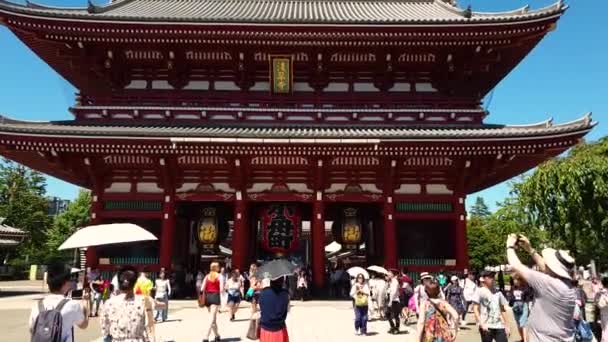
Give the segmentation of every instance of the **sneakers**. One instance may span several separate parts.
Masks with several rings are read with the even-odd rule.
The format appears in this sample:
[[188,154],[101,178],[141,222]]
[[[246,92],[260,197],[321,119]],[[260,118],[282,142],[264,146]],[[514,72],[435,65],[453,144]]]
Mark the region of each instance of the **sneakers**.
[[359,330],[356,330],[355,333],[356,336],[360,336],[361,334]]

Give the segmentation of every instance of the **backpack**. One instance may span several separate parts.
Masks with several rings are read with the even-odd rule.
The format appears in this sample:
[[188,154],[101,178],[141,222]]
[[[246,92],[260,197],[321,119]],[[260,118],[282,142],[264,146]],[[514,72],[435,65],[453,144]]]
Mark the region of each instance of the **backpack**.
[[428,299],[429,306],[428,304],[426,312],[420,313],[421,315],[425,315],[425,320],[421,337],[421,342],[432,342],[436,341],[447,342],[455,342],[456,338],[456,330],[450,326],[451,320],[449,320],[439,306]]
[[61,313],[62,308],[70,301],[67,298],[60,301],[58,305],[54,308],[49,310],[44,309],[43,300],[42,298],[38,303],[39,312],[32,329],[31,342],[60,342],[61,340],[63,320]]

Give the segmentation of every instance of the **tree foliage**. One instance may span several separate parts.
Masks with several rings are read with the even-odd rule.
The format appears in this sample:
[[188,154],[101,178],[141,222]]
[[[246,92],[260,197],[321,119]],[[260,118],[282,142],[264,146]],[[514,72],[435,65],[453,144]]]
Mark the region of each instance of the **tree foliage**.
[[586,265],[592,258],[602,267],[608,266],[608,249],[604,246],[608,238],[608,137],[597,142],[579,144],[566,156],[553,159],[542,164],[535,171],[512,184],[511,195],[504,202],[499,204],[496,212],[486,216],[479,214],[482,202],[478,199],[472,209],[468,225],[469,253],[472,267],[476,268],[505,263],[504,240],[509,233],[522,233],[528,236],[533,244],[539,248],[548,247],[568,249],[575,256],[579,265]]
[[54,218],[52,226],[47,233],[46,247],[49,257],[58,258],[64,258],[69,259],[72,255],[68,252],[56,250],[67,238],[75,232],[77,228],[81,227],[87,224],[90,218],[89,213],[91,201],[91,193],[87,190],[81,190],[76,200],[70,203],[64,212],[58,215]]
[[44,244],[47,229],[51,226],[51,220],[48,214],[48,203],[45,197],[46,183],[42,174],[8,160],[3,160],[0,164],[0,217],[6,217],[5,224],[24,230],[28,233],[27,239],[17,247],[16,257],[22,260],[28,260],[33,263],[38,263],[43,261],[45,257]]
[[[493,266],[506,264],[506,258],[505,245],[507,234],[516,233],[520,233],[526,235],[534,246],[541,246],[547,243],[547,237],[546,232],[538,228],[531,223],[522,203],[514,190],[517,185],[512,183],[512,188],[511,195],[501,203],[498,204],[498,208],[495,212],[483,216],[471,215],[468,222],[467,232],[470,267],[477,270],[482,269],[486,266]],[[481,202],[477,199],[476,203]]]
[[524,205],[530,221],[535,225],[544,229],[554,246],[568,249],[575,255],[579,264],[585,264],[593,258],[603,265],[608,264],[608,250],[604,245],[608,238],[608,138],[589,144],[578,144],[567,157],[551,160],[538,167],[534,173],[516,187],[517,195]]
[[483,198],[478,196],[475,201],[474,205],[471,207],[470,211],[471,217],[482,218],[490,217],[491,213]]

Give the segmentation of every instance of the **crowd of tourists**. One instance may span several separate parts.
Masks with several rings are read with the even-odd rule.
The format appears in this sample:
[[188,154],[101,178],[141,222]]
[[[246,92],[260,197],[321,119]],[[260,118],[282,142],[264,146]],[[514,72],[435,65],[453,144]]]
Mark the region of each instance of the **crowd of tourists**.
[[[386,320],[389,334],[415,333],[419,342],[454,342],[460,328],[466,324],[467,314],[472,312],[482,342],[506,342],[511,332],[509,328],[514,321],[522,342],[549,342],[592,341],[592,327],[585,312],[585,304],[589,296],[582,288],[574,269],[575,262],[568,252],[547,248],[537,253],[525,236],[512,234],[506,240],[509,286],[504,285],[506,274],[489,271],[454,274],[421,272],[416,284],[405,271],[392,269],[385,272],[362,272],[348,278],[350,288],[347,294],[351,297],[354,311],[354,329],[356,335],[368,335],[368,320]],[[50,294],[33,306],[29,323],[32,341],[73,341],[73,328],[87,329],[90,316],[99,316],[101,331],[104,341],[154,341],[155,323],[167,321],[169,300],[172,293],[171,283],[163,269],[153,282],[146,272],[138,272],[128,267],[122,269],[111,279],[104,279],[95,269],[87,273],[90,281],[80,301],[72,300],[66,295],[75,288],[70,268],[63,265],[49,265],[47,281]],[[234,321],[240,304],[244,300],[251,303],[243,318],[250,322],[246,337],[264,342],[280,342],[289,340],[286,323],[291,298],[305,299],[308,295],[309,271],[306,267],[296,269],[292,274],[269,278],[260,276],[257,264],[252,264],[246,272],[235,269],[227,271],[214,261],[205,275],[197,276],[195,284],[200,306],[208,312],[209,319],[202,338],[204,342],[221,340],[217,316],[223,306]],[[591,292],[601,327],[595,334],[599,341],[608,342],[608,277],[600,281],[593,279]],[[517,251],[528,252],[535,265],[531,268],[521,263]],[[331,294],[342,295],[341,288],[335,287]],[[415,322],[415,329],[408,328],[413,318]]]
[[[419,341],[430,342],[444,342],[455,341],[459,328],[466,325],[466,316],[471,307],[482,342],[506,342],[511,334],[510,327],[511,319],[516,324],[521,341],[537,342],[592,341],[592,330],[585,313],[586,296],[576,275],[574,259],[567,252],[548,248],[539,253],[531,245],[526,236],[511,234],[506,241],[506,253],[509,264],[510,287],[507,291],[505,284],[505,276],[503,272],[484,271],[478,274],[472,272],[448,277],[443,271],[435,275],[425,272],[419,275],[420,283],[415,285],[405,273],[392,270],[386,275],[375,274],[368,280],[363,273],[354,278],[350,294],[353,298],[355,309],[355,334],[366,334],[368,317],[388,320],[389,333],[399,333],[399,324],[401,319],[407,326],[412,316],[417,316],[416,334]],[[602,330],[606,330],[604,334],[598,333],[596,337],[603,342],[608,340],[608,292],[595,281],[594,302],[601,318]],[[518,249],[528,253],[535,264],[532,268],[524,266],[516,253]],[[604,285],[608,285],[608,279],[604,279]]]

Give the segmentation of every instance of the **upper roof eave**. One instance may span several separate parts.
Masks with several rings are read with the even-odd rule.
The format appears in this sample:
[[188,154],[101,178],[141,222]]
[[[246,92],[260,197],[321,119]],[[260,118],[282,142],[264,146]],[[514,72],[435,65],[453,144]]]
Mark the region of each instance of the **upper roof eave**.
[[[148,0],[120,0],[105,6],[96,6],[89,2],[89,6],[80,8],[56,8],[28,2],[25,6],[5,0],[0,0],[0,12],[51,19],[60,19],[96,22],[111,22],[161,24],[217,24],[222,23],[252,25],[413,25],[447,25],[470,26],[493,24],[520,23],[560,16],[568,7],[560,0],[552,5],[540,9],[529,11],[527,7],[513,11],[491,13],[470,11],[453,6],[441,0],[416,1],[398,0],[383,0],[375,2],[363,2],[359,0],[332,0],[332,13],[323,12],[327,17],[312,15],[312,11],[303,11],[294,5],[299,0],[278,0],[256,4],[257,0],[206,0],[210,8],[206,8],[202,15],[194,10],[184,13],[176,12],[174,7],[170,13],[178,13],[171,16],[164,15],[163,11],[154,12],[139,10],[138,3],[147,5]],[[281,2],[286,2],[281,6],[292,6],[292,10],[273,11],[271,7]],[[327,0],[304,1],[305,6],[322,6]],[[268,5],[269,11],[261,11],[257,8],[262,4]],[[411,11],[412,6],[428,6],[418,11]],[[392,10],[387,13],[395,12],[395,15],[386,15],[387,8]],[[369,6],[370,9],[358,9],[361,5]],[[395,10],[395,6],[401,6],[401,10]],[[382,4],[391,4],[382,8]],[[230,5],[235,8],[225,8]]]

